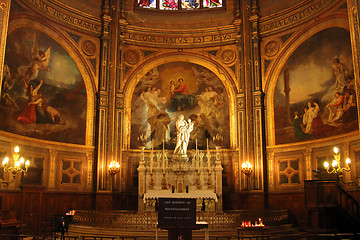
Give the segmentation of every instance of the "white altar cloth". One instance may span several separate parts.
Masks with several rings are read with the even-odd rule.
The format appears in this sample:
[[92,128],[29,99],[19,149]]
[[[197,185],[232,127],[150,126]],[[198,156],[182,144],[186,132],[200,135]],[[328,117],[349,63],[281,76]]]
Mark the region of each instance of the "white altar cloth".
[[215,193],[211,192],[202,192],[182,193],[174,193],[167,191],[155,191],[153,192],[149,192],[144,194],[144,201],[145,203],[147,199],[166,198],[186,198],[205,199],[214,199],[216,203],[218,200],[217,196]]

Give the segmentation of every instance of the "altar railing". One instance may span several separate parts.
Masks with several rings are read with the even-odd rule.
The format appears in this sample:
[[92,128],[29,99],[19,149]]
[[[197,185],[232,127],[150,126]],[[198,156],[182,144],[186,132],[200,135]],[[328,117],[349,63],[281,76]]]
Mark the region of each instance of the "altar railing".
[[[157,217],[157,212],[147,212],[125,211],[107,211],[85,210],[77,210],[74,218],[74,222],[79,225],[86,226],[123,229],[156,229]],[[221,213],[211,212],[197,212],[197,221],[207,221],[210,230],[233,229],[241,225],[241,221],[253,221],[262,218],[265,225],[269,226],[280,225],[288,223],[288,210],[248,210],[244,211],[238,210],[240,211],[229,211]]]

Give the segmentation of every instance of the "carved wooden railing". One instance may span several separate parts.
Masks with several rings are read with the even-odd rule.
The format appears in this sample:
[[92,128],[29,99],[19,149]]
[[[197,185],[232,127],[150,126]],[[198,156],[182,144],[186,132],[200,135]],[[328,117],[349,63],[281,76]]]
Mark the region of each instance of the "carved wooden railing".
[[360,223],[360,219],[359,204],[353,196],[348,193],[345,189],[343,189],[341,185],[337,184],[338,188],[338,192],[339,196],[338,200],[338,204],[356,221],[357,221],[358,226]]
[[[359,204],[354,197],[349,194],[346,190],[335,181],[331,180],[307,180],[305,183],[305,203],[308,222],[308,231],[315,232],[330,232],[341,231],[356,228],[356,226],[360,226]],[[345,213],[340,215],[337,213]]]

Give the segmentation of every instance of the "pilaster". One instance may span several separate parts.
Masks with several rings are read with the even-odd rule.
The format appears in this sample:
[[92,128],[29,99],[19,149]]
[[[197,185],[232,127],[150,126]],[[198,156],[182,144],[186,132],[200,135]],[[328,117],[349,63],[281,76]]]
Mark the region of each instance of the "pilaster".
[[312,148],[307,148],[303,150],[303,152],[305,159],[305,164],[306,176],[306,180],[312,180],[312,163],[311,165],[312,159]]
[[102,28],[100,60],[101,65],[100,67],[99,90],[97,94],[97,105],[98,129],[97,150],[98,148],[97,157],[97,190],[104,190],[108,189],[108,181],[107,164],[108,156],[107,152],[108,141],[107,137],[108,123],[108,110],[109,94],[108,90],[109,74],[109,35],[111,18],[110,15],[110,4],[109,0],[104,0],[103,7],[102,24]]
[[0,94],[1,92],[2,84],[4,68],[4,64],[5,50],[7,35],[9,17],[11,0],[1,0],[0,3],[0,30],[1,34],[0,47]]
[[[359,74],[360,68],[360,34],[359,9],[360,4],[359,0],[347,0],[347,5],[349,22],[351,42],[352,48],[352,52],[354,72],[354,76],[355,88],[357,100],[357,106],[358,116],[360,116],[360,72]],[[360,120],[359,122],[359,129],[360,127]]]
[[58,155],[58,150],[50,149],[49,152],[49,170],[48,187],[50,189],[55,189],[56,179],[56,162]]

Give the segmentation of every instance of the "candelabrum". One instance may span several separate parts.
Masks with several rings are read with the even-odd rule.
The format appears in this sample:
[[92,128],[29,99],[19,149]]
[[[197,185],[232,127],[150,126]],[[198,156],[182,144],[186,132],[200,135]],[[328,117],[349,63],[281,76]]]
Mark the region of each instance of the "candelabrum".
[[346,172],[350,171],[350,167],[351,161],[348,157],[345,161],[346,165],[345,167],[341,167],[340,165],[341,157],[339,151],[340,150],[336,147],[335,146],[333,150],[334,152],[334,160],[333,160],[330,168],[330,164],[326,161],[324,162],[324,166],[328,173],[331,174],[337,174],[338,178],[338,180],[341,179],[343,173]]
[[9,172],[12,173],[14,178],[15,178],[16,173],[21,172],[27,172],[30,164],[30,161],[28,160],[24,161],[26,160],[21,156],[20,151],[20,149],[17,145],[14,149],[14,150],[13,154],[12,152],[13,164],[10,164],[9,161],[9,157],[5,156],[5,157],[3,160],[2,164],[5,172]]
[[245,174],[246,180],[245,178],[246,190],[251,190],[250,187],[250,176],[252,172],[253,168],[253,165],[248,161],[244,162],[243,161],[241,168],[241,172]]
[[222,135],[221,134],[217,134],[217,135],[213,137],[213,141],[216,146],[221,146],[223,142],[224,139]]
[[112,160],[108,166],[108,170],[110,175],[111,175],[111,179],[110,186],[111,191],[115,191],[115,175],[120,172],[120,164],[117,162],[113,160],[113,162]]
[[111,161],[109,165],[108,166],[108,170],[111,175],[115,175],[115,174],[119,173],[120,169],[120,165],[119,163],[115,161]]

